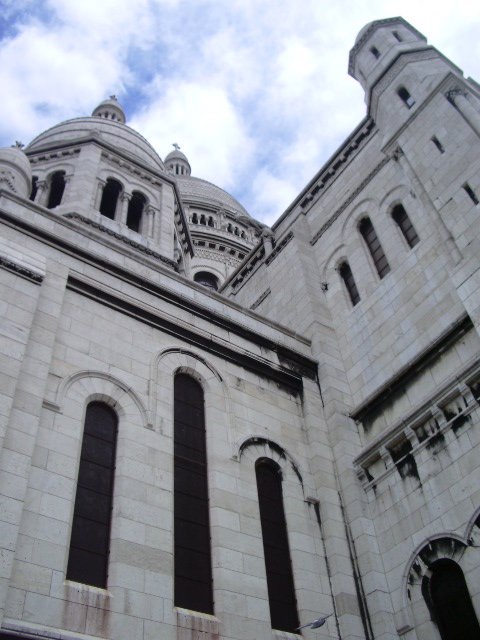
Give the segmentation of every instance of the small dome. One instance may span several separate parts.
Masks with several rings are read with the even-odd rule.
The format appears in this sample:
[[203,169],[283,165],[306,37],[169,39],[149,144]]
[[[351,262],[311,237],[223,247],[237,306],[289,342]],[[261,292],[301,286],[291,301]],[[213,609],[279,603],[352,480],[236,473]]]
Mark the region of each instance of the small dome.
[[32,176],[30,163],[27,157],[19,146],[0,148],[0,187],[14,193],[19,196],[26,198],[30,195],[31,183]]
[[96,107],[92,113],[92,117],[100,117],[119,122],[122,124],[126,124],[126,117],[122,107],[117,100],[116,96],[112,95],[109,99],[103,101]]
[[164,164],[169,171],[177,175],[190,176],[191,174],[191,167],[189,163],[187,158],[184,153],[180,151],[179,145],[175,143],[174,145],[174,150],[172,151],[166,156]]
[[82,117],[62,122],[47,130],[35,138],[26,148],[27,152],[38,151],[53,145],[74,143],[81,140],[96,137],[104,141],[121,152],[157,169],[163,170],[164,166],[159,156],[147,140],[137,132],[116,120],[107,119],[102,117]]

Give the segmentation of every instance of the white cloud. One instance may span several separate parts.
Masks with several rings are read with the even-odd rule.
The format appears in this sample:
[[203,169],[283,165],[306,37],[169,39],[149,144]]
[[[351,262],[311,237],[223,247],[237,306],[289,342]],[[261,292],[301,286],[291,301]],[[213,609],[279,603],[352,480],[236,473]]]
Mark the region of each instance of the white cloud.
[[222,89],[205,83],[175,81],[141,112],[137,114],[131,124],[143,134],[164,157],[171,149],[171,143],[178,142],[188,158],[194,175],[214,182],[227,189],[232,188],[238,176],[242,174],[251,157],[252,145],[240,116]]
[[3,16],[8,29],[0,43],[0,83],[4,89],[0,106],[0,140],[7,145],[18,139],[26,141],[60,120],[90,113],[100,100],[115,92],[126,109],[129,123],[149,139],[163,157],[173,142],[179,142],[192,163],[194,173],[229,190],[256,215],[278,216],[365,114],[362,89],[347,75],[348,53],[360,28],[368,21],[388,16],[403,15],[470,76],[480,78],[479,12],[471,0],[459,0],[453,5],[414,0],[342,0],[334,4],[308,0],[296,4],[271,0],[134,0],[43,0],[5,0]]

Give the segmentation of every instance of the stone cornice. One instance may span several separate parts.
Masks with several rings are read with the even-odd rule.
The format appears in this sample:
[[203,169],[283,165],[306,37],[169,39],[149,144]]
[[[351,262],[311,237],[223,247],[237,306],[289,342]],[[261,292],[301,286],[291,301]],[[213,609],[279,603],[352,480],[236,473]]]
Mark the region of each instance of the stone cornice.
[[362,181],[349,196],[315,234],[309,243],[313,246],[332,225],[349,205],[350,205],[366,186],[391,159],[388,157],[384,157]]
[[[301,392],[303,376],[317,381],[317,365],[315,361],[227,319],[220,319],[218,315],[207,309],[203,309],[202,316],[215,325],[243,336],[249,341],[277,354],[279,364],[245,349],[235,346],[208,331],[204,331],[191,323],[161,312],[158,308],[154,308],[124,294],[106,287],[79,274],[71,274],[68,280],[67,287],[100,303],[145,323],[214,355],[243,367],[289,388],[296,392]],[[195,313],[195,304],[187,307],[187,311]]]
[[102,225],[95,220],[88,218],[77,213],[67,213],[64,217],[81,223],[91,227],[99,231],[115,238],[141,252],[163,263],[178,272],[178,265],[172,260],[165,257],[142,244],[138,243],[123,235],[109,228]]
[[273,231],[299,206],[302,214],[306,214],[318,200],[321,196],[325,189],[331,185],[333,181],[348,163],[351,162],[370,137],[376,130],[374,122],[368,115],[323,166],[276,222],[272,226]]

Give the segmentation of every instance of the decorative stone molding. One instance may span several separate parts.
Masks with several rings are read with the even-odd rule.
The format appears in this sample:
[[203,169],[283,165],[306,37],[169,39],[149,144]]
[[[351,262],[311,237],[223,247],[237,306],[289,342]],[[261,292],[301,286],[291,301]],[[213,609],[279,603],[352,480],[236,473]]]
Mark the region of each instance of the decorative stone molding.
[[294,236],[293,230],[291,231],[283,237],[281,241],[277,243],[274,249],[272,249],[271,253],[267,256],[264,263],[268,266],[283,250],[291,240]]
[[251,310],[254,310],[270,295],[271,291],[270,287],[260,295],[250,307]]
[[325,166],[320,174],[308,191],[303,197],[300,203],[301,208],[304,209],[305,214],[310,207],[316,201],[328,184],[345,164],[350,157],[354,157],[359,150],[362,142],[368,138],[375,129],[375,122],[370,118],[366,118],[365,124],[355,133],[344,148]]
[[21,247],[5,239],[0,238],[0,268],[8,270],[39,284],[43,281],[46,273],[46,267],[44,258],[40,256],[35,257],[25,254]]
[[62,159],[80,154],[80,148],[73,148],[71,149],[62,149],[61,151],[51,152],[41,152],[37,154],[32,154],[28,153],[28,149],[25,149],[31,164],[34,165],[39,163],[43,163],[54,160]]
[[175,261],[168,258],[139,243],[136,242],[118,232],[104,226],[94,220],[81,215],[77,213],[70,213],[65,215],[65,218],[73,220],[92,227],[103,233],[105,233],[145,254],[154,258],[160,261],[176,271],[178,271],[178,266]]
[[[436,453],[441,449],[448,446],[447,437],[451,429],[454,433],[471,420],[470,414],[478,408],[480,393],[476,398],[471,390],[480,384],[480,363],[476,362],[464,371],[463,376],[458,375],[451,381],[444,384],[431,399],[425,402],[410,414],[398,420],[370,444],[354,461],[355,470],[365,490],[374,489],[397,469],[402,474],[401,467],[410,463],[414,464],[414,459],[426,448]],[[395,451],[401,451],[401,455],[395,455]],[[404,443],[404,447],[399,447],[399,443]]]
[[195,247],[195,257],[207,259],[226,264],[230,266],[237,267],[242,261],[242,260],[224,252],[217,251]]
[[317,242],[339,217],[343,212],[355,199],[363,190],[366,186],[391,159],[388,157],[384,157],[364,179],[350,195],[316,233],[310,241],[312,247]]

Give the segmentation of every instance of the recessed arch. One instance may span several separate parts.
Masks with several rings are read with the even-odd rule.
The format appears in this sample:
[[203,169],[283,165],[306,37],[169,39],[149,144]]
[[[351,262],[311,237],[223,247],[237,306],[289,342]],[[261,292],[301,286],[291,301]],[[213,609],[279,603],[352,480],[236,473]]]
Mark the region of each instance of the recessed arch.
[[129,414],[136,412],[140,419],[136,423],[146,428],[151,428],[148,418],[148,413],[138,394],[130,387],[118,378],[106,372],[91,370],[80,370],[66,377],[61,381],[57,389],[54,402],[48,402],[48,407],[62,414],[67,404],[66,399],[75,399],[83,402],[100,400],[105,402],[120,413]]
[[205,404],[207,424],[212,424],[208,414],[212,409],[222,412],[223,418],[223,426],[226,431],[228,442],[233,454],[233,444],[237,430],[235,418],[232,411],[232,405],[228,386],[223,377],[215,366],[202,355],[182,347],[172,346],[161,351],[152,359],[150,376],[151,382],[149,397],[149,409],[148,413],[152,425],[155,430],[162,431],[166,428],[159,416],[159,402],[171,404],[173,396],[173,377],[178,372],[188,373],[202,385],[205,396]]

